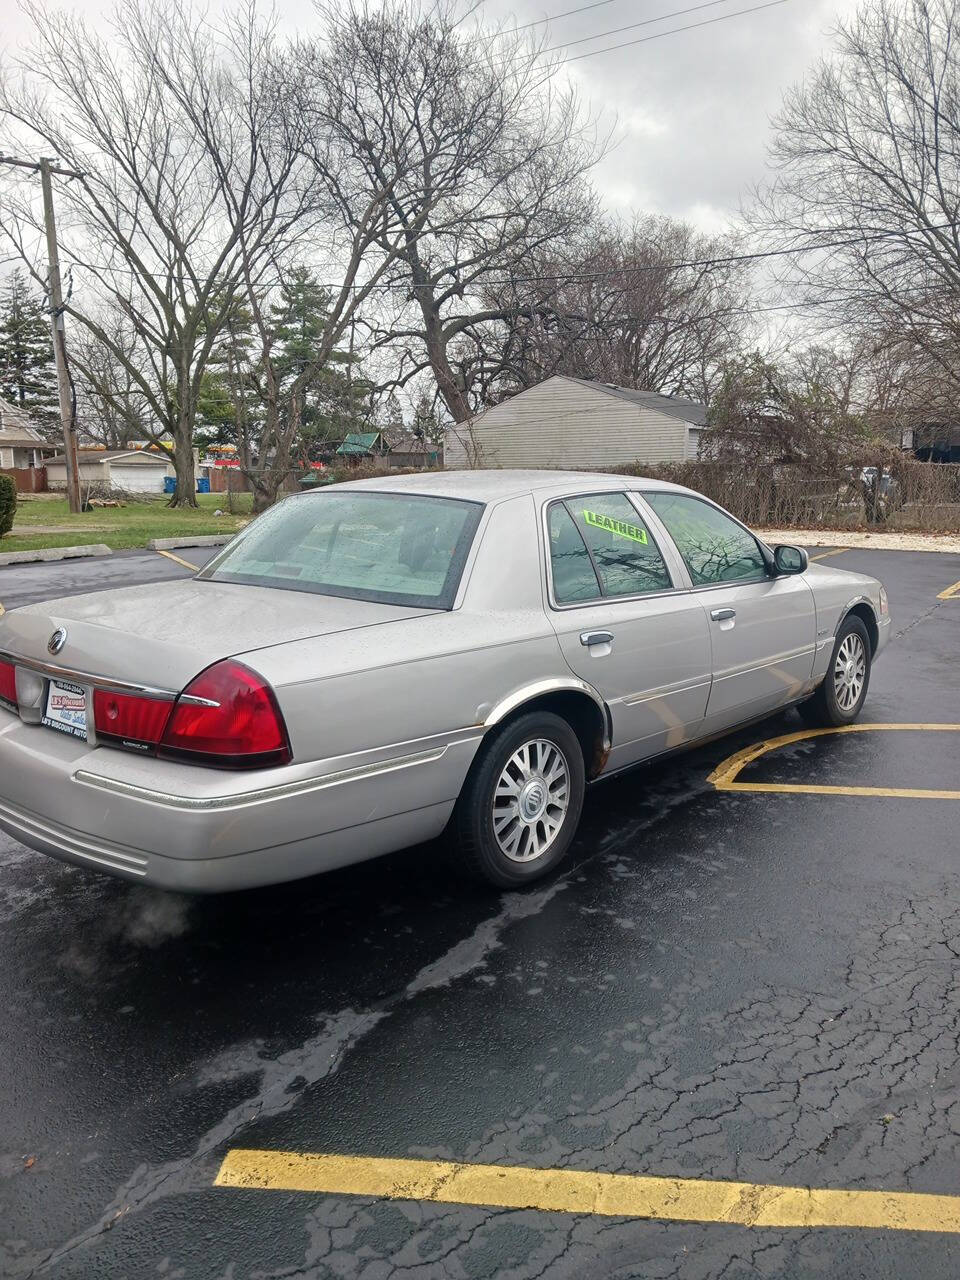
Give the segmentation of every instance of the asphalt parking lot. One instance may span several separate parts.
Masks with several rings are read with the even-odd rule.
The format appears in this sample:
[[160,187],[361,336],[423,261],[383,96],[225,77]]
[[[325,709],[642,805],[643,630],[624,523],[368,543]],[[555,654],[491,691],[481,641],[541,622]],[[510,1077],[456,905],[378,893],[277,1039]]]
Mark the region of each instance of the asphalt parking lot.
[[[795,713],[592,789],[570,864],[554,882],[499,898],[462,884],[424,847],[303,883],[220,898],[180,899],[64,867],[0,835],[0,1275],[225,1280],[307,1277],[554,1280],[584,1277],[955,1277],[960,1271],[960,838],[960,590],[960,555],[816,549],[829,563],[881,576],[890,594],[894,639],[873,674],[861,732],[800,738],[758,754],[737,771],[732,754],[801,730]],[[0,569],[1,605],[189,572],[172,560],[133,552],[105,560]],[[178,552],[198,565],[210,552]]]

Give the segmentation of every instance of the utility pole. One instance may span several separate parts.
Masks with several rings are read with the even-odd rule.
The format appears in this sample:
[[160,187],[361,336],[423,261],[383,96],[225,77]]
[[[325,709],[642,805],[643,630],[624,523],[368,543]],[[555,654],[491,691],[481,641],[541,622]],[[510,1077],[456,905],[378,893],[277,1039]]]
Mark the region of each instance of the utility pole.
[[60,167],[47,157],[36,162],[0,155],[0,162],[40,173],[48,260],[48,274],[52,336],[58,386],[58,395],[63,435],[69,508],[72,513],[80,513],[81,507],[74,401],[67,361],[61,277],[53,201],[52,174],[81,179],[82,173]]

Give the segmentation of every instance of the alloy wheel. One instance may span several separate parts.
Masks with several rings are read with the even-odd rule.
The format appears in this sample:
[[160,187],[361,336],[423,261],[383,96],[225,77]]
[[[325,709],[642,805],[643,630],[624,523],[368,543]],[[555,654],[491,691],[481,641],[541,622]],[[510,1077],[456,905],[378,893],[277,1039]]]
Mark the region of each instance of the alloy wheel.
[[866,651],[861,637],[855,632],[850,632],[842,641],[836,655],[834,670],[834,689],[838,705],[843,712],[850,712],[856,705],[862,693],[866,676]]
[[561,829],[569,807],[570,779],[567,761],[557,744],[544,739],[536,739],[522,744],[508,759],[498,779],[493,798],[493,830],[499,849],[513,862],[528,863],[540,857],[550,848]]

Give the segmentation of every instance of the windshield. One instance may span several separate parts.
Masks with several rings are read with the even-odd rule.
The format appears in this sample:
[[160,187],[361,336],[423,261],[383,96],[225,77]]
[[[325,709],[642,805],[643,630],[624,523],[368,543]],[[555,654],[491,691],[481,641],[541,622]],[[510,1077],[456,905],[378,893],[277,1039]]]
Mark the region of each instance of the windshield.
[[300,590],[379,602],[445,609],[451,608],[467,554],[483,509],[482,504],[439,497],[365,491],[334,490],[286,499],[258,518],[240,538],[209,564],[200,576],[212,580]]

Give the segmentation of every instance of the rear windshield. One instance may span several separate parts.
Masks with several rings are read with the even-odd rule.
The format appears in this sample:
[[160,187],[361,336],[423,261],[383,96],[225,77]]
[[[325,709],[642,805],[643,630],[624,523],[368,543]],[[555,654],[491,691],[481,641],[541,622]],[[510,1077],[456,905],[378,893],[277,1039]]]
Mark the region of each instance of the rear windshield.
[[289,498],[272,508],[253,523],[245,534],[209,565],[200,576],[214,580],[305,591],[382,602],[445,609],[451,608],[466,558],[483,509],[482,504],[438,497],[364,491],[330,491]]

